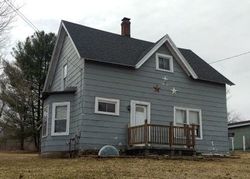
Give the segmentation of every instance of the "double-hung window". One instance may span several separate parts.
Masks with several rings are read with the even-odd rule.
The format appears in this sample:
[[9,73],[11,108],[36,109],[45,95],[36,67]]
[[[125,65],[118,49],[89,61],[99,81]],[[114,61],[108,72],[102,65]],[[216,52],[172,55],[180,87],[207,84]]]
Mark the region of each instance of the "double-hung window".
[[172,72],[174,71],[173,66],[173,58],[172,56],[158,53],[156,53],[156,70],[168,72]]
[[195,125],[196,128],[195,133],[196,137],[200,139],[202,139],[202,118],[201,111],[200,109],[196,109],[184,108],[175,107],[174,110],[174,124],[178,126],[183,126],[184,124],[191,125]]
[[70,114],[70,102],[61,102],[57,103],[53,103],[52,106],[52,123],[51,134],[52,136],[61,135],[67,135],[69,134],[69,130]]
[[42,128],[42,137],[46,137],[48,134],[48,119],[49,115],[48,117],[49,111],[49,106],[47,105],[48,106],[44,106],[43,113]]
[[113,99],[97,97],[95,99],[95,113],[111,115],[119,115],[120,101],[117,99]]

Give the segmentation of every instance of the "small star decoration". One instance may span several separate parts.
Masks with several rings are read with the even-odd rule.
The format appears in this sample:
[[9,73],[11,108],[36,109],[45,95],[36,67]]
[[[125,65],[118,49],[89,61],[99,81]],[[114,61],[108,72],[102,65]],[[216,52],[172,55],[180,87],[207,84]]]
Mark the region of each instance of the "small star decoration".
[[175,87],[174,86],[171,90],[171,91],[173,95],[177,93],[178,89],[177,91]]
[[163,79],[163,81],[162,85],[167,86],[167,82],[168,80],[167,76],[165,76],[161,79]]

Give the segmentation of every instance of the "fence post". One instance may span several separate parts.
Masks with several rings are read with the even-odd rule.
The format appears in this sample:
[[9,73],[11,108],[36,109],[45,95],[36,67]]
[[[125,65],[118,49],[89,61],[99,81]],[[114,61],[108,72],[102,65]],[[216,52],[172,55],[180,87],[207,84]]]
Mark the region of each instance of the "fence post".
[[243,151],[247,150],[246,149],[245,140],[245,136],[243,136]]
[[195,145],[195,138],[196,140],[195,133],[195,125],[192,125],[192,146],[194,149]]
[[169,133],[169,143],[170,149],[172,147],[173,143],[173,122],[170,122]]
[[232,150],[233,152],[234,150],[234,137],[231,137]]
[[148,122],[146,118],[144,126],[144,138],[145,146],[149,145],[148,144],[148,129],[147,131],[148,127]]

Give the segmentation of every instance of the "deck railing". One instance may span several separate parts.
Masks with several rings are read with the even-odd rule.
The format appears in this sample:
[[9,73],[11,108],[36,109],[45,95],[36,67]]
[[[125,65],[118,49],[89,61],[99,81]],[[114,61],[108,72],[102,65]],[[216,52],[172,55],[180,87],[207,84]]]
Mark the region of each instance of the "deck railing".
[[150,144],[169,145],[169,147],[176,146],[185,146],[188,148],[194,148],[195,144],[195,134],[196,126],[194,125],[174,126],[172,122],[170,125],[166,125],[148,124],[146,119],[145,124],[131,127],[128,127],[128,145],[130,146],[139,144],[143,144],[147,145]]

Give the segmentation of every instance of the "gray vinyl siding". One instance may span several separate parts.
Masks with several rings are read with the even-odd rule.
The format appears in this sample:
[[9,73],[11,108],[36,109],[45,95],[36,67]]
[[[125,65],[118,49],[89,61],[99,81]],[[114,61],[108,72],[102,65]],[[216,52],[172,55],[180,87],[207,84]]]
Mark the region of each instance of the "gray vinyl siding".
[[[69,138],[75,135],[79,131],[81,130],[81,122],[80,118],[82,111],[82,103],[83,99],[81,93],[82,95],[82,91],[80,88],[83,84],[82,80],[83,76],[83,61],[79,58],[75,49],[69,37],[65,35],[61,51],[58,61],[55,73],[50,91],[62,91],[62,73],[63,67],[66,63],[68,67],[66,82],[66,87],[77,87],[77,90],[75,94],[55,94],[49,97],[44,101],[45,105],[49,105],[49,124],[48,137],[42,138],[41,150],[42,152],[57,151],[63,151],[68,150],[67,142],[69,142]],[[51,131],[52,109],[52,103],[57,102],[65,102],[70,100],[70,131],[69,129],[70,134],[67,136],[55,136],[51,137]]]
[[[74,94],[57,94],[49,96],[45,101],[45,105],[49,105],[49,123],[48,136],[42,139],[41,149],[42,153],[57,151],[67,151],[69,138],[81,131],[80,146],[81,150],[92,149],[98,149],[107,144],[115,145],[119,148],[125,148],[127,145],[127,128],[130,121],[130,111],[128,110],[131,100],[145,101],[151,103],[151,123],[158,124],[168,124],[173,121],[174,111],[174,106],[188,108],[201,109],[202,113],[203,140],[197,140],[197,150],[204,153],[213,152],[224,153],[228,152],[228,142],[226,96],[225,85],[222,85],[195,80],[188,76],[174,59],[174,73],[157,71],[155,65],[155,54],[151,56],[149,60],[138,69],[134,69],[88,61],[84,61],[78,57],[77,53],[69,37],[66,36],[64,40],[50,91],[62,91],[62,68],[67,62],[68,66],[68,73],[66,86],[76,86],[78,91]],[[70,101],[70,136],[55,136],[51,137],[51,125],[52,103],[60,101],[63,102]],[[114,116],[94,113],[95,97],[102,97],[116,99],[120,99],[120,116]],[[164,54],[171,54],[164,46],[157,51]],[[168,79],[166,87],[162,85],[162,78],[166,75]],[[159,93],[155,92],[153,88],[157,83],[161,88]],[[174,87],[178,90],[176,95],[172,95],[170,89]],[[212,145],[213,140],[214,148]]]
[[[120,147],[127,145],[127,127],[130,121],[130,113],[127,108],[130,104],[131,100],[145,101],[151,103],[151,123],[160,124],[168,124],[173,121],[174,110],[174,106],[181,107],[198,109],[202,109],[202,117],[203,139],[197,141],[197,150],[201,152],[214,152],[223,153],[228,152],[228,146],[227,115],[226,102],[225,85],[220,85],[201,81],[193,80],[188,76],[174,59],[174,73],[157,71],[155,65],[155,53],[150,59],[137,70],[91,62],[86,61],[85,65],[84,86],[84,115],[81,144],[82,149],[97,149],[106,144],[112,144]],[[95,97],[100,97],[111,98],[120,100],[120,115],[116,116],[97,114],[94,113],[94,107]],[[171,54],[164,46],[157,51],[164,54]],[[162,78],[166,75],[168,79],[167,86],[162,86]],[[153,88],[157,83],[161,88],[159,93],[155,92]],[[170,89],[174,87],[178,90],[177,95],[172,95]],[[214,147],[211,145],[213,140]]]

